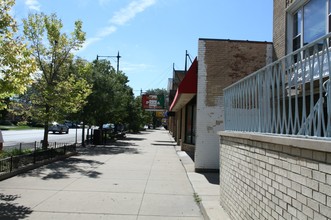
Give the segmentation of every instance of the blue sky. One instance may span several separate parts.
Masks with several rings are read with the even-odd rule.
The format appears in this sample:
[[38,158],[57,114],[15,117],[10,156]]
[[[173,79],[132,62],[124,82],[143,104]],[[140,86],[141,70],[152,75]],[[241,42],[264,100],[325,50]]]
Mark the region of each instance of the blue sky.
[[[86,42],[84,46],[76,55],[90,61],[94,60],[98,55],[116,56],[118,51],[120,52],[120,68],[130,79],[129,85],[133,88],[136,95],[140,95],[140,89],[145,90],[157,88],[167,88],[168,78],[172,77],[173,63],[176,69],[184,69],[185,63],[185,51],[187,50],[193,60],[197,56],[198,38],[205,38],[262,41],[272,41],[272,0],[231,0],[138,0],[16,0],[16,4],[13,10],[13,15],[21,25],[21,19],[27,17],[29,13],[43,12],[47,14],[54,13],[64,22],[63,32],[72,32],[74,21],[79,19],[83,21],[83,29],[86,33]],[[111,63],[116,67],[116,59],[110,58]]]

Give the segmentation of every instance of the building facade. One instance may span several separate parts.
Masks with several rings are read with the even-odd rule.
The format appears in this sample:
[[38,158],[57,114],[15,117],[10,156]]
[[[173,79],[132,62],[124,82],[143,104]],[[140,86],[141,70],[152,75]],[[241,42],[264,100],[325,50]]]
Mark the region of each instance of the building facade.
[[220,188],[221,192],[220,203],[233,220],[250,219],[320,219],[327,220],[331,218],[331,88],[329,69],[331,62],[331,50],[329,46],[330,38],[330,22],[331,7],[330,0],[274,0],[273,38],[274,52],[274,62],[251,74],[243,80],[232,85],[224,90],[225,102],[225,131],[220,132]]
[[174,113],[170,120],[172,123],[170,130],[177,142],[181,145],[181,149],[185,151],[194,159],[196,171],[219,171],[219,136],[217,132],[224,129],[223,120],[223,89],[244,77],[249,73],[254,71],[264,66],[272,61],[272,43],[266,42],[243,41],[237,40],[205,39],[199,39],[198,46],[198,56],[192,63],[184,78],[178,86],[170,107],[170,112]]
[[197,93],[196,132],[195,155],[195,167],[197,171],[204,170],[219,170],[219,139],[218,132],[224,130],[224,118],[223,89],[243,78],[250,73],[255,71],[266,65],[272,61],[272,44],[267,42],[242,41],[238,40],[201,39],[200,39],[199,38],[198,51],[198,75]]
[[273,39],[275,54],[274,58],[277,60],[286,55],[300,48],[329,33],[331,28],[330,24],[331,8],[330,0],[296,0],[278,1],[274,0],[273,19]]
[[[168,86],[167,91],[168,89],[168,97],[169,105],[171,105],[171,104],[175,98],[176,92],[179,86],[179,85],[184,78],[186,73],[182,70],[177,70],[173,69],[173,76],[170,80],[169,78]],[[177,142],[177,144],[180,144],[181,135],[180,131],[182,131],[177,127],[181,125],[178,121],[178,113],[176,116],[175,112],[168,112],[168,129],[170,133],[175,139]]]

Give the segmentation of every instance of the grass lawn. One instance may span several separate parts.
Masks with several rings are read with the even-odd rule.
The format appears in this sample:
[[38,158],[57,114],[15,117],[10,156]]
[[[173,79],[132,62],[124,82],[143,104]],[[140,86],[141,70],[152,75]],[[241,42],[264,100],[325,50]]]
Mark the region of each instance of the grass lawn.
[[44,129],[42,128],[37,127],[23,126],[14,126],[14,125],[12,126],[0,125],[0,130],[21,130],[36,129]]

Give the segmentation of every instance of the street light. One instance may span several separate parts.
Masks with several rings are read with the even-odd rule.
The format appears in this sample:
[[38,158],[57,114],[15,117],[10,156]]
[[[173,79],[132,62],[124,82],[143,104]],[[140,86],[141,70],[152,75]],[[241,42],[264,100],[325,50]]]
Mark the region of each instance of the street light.
[[119,60],[121,57],[119,54],[119,50],[117,56],[101,56],[97,55],[97,59],[98,61],[99,57],[111,58],[115,58],[113,57],[117,58],[117,73],[119,73]]

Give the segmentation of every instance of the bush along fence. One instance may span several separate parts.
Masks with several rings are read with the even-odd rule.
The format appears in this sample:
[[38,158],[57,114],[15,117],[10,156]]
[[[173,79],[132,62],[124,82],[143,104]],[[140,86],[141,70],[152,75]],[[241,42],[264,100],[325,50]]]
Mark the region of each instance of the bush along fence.
[[76,144],[54,143],[50,143],[47,149],[44,149],[39,146],[37,142],[35,142],[33,148],[28,148],[26,144],[20,144],[20,147],[15,149],[10,152],[4,152],[4,155],[11,154],[11,155],[0,159],[0,177],[12,173],[25,168],[32,167],[38,164],[44,164],[50,161],[58,159],[76,153]]

